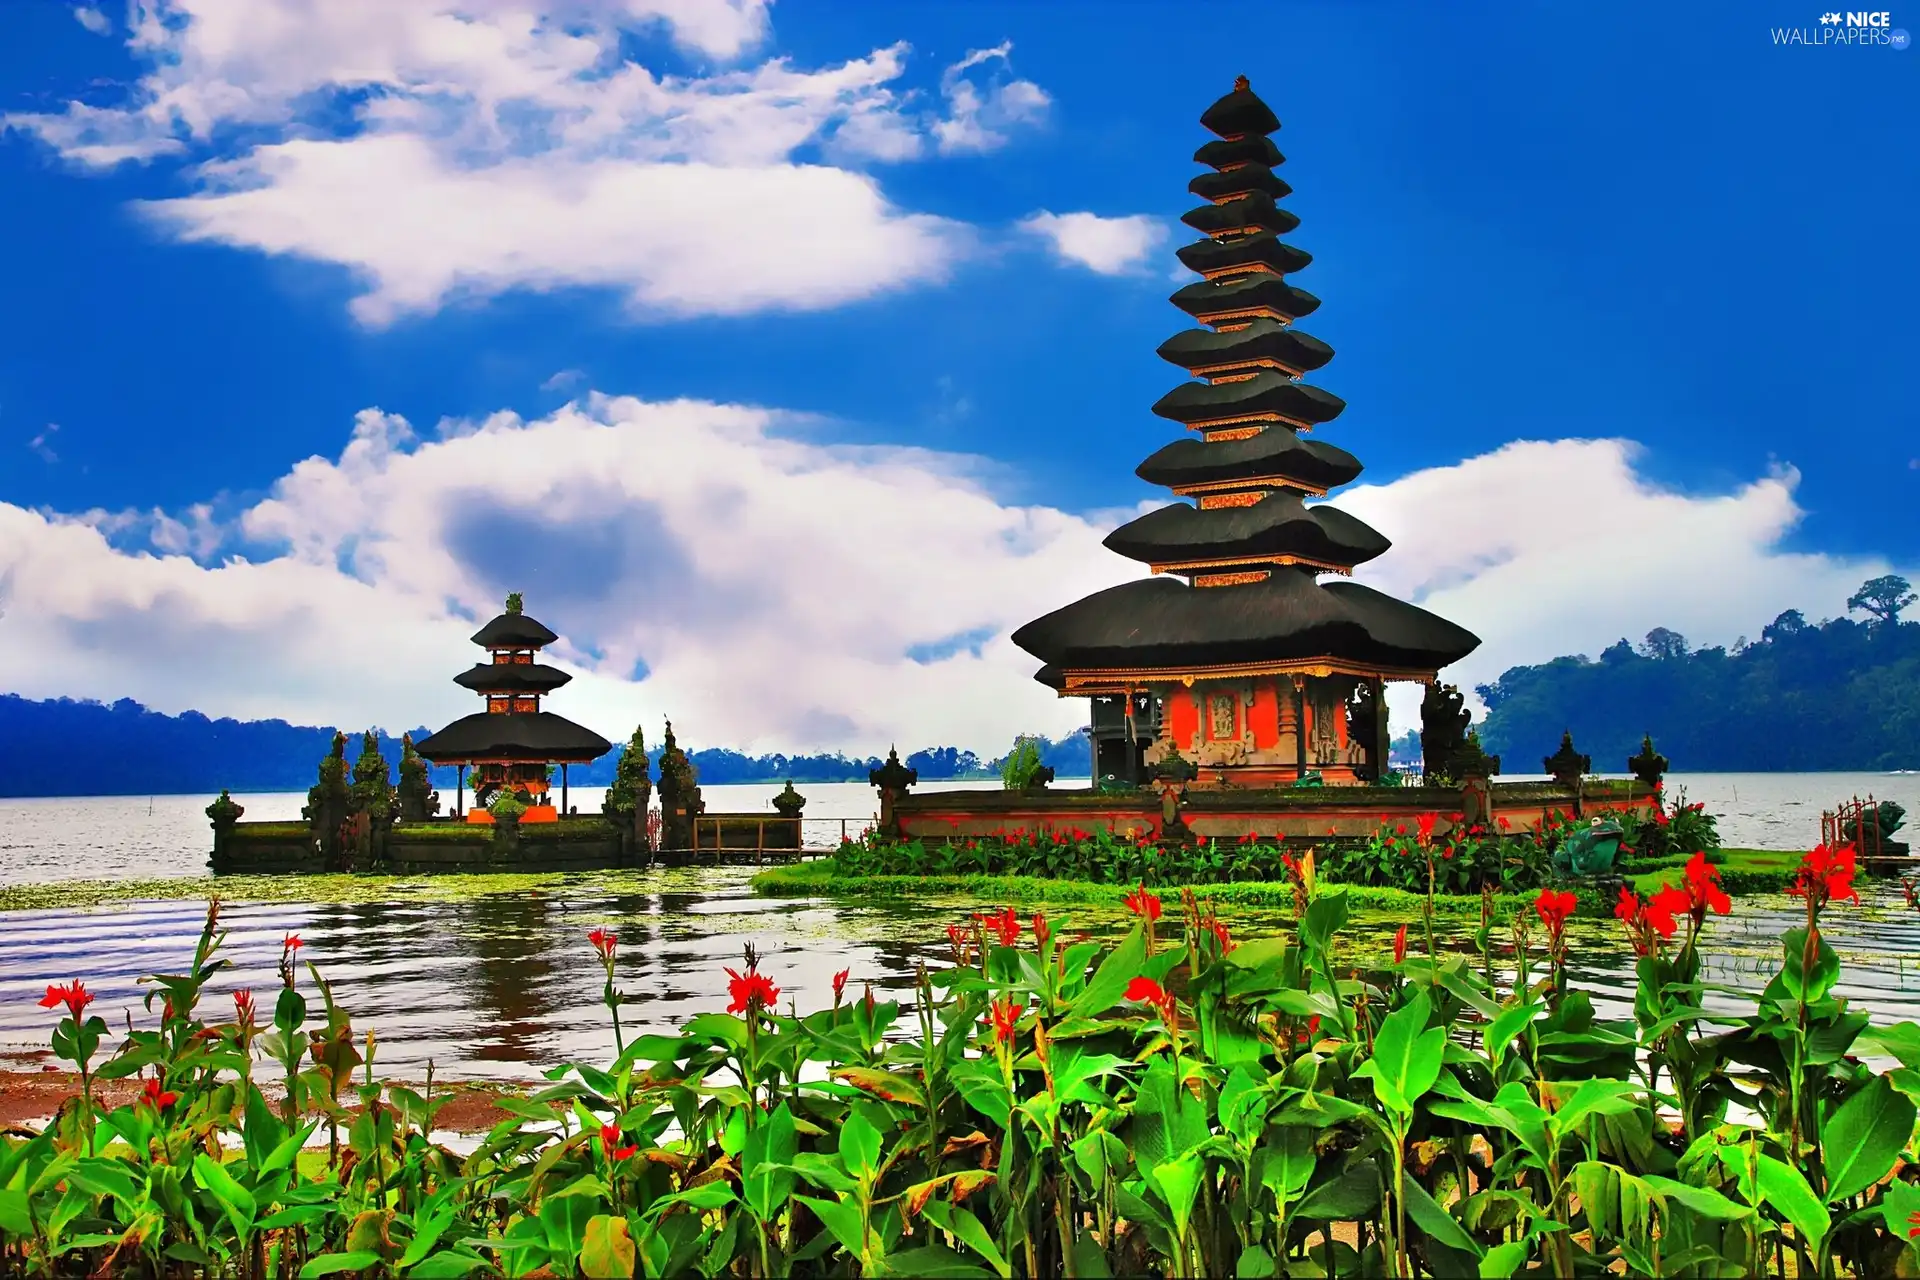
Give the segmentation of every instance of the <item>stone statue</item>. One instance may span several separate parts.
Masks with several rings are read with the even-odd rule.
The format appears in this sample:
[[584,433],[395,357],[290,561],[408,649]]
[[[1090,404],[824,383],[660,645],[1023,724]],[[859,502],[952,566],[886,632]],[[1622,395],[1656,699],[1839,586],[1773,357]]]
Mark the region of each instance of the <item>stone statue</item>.
[[410,732],[402,737],[402,753],[398,768],[397,801],[399,811],[398,820],[403,823],[416,823],[428,821],[439,813],[441,802],[438,792],[432,788],[430,766],[415,750],[412,738]]
[[662,807],[661,844],[673,861],[679,861],[692,848],[695,820],[705,810],[697,782],[697,769],[678,746],[669,720],[666,724],[659,768],[659,785]]
[[603,814],[619,833],[625,863],[638,863],[649,861],[653,852],[647,821],[652,795],[649,758],[646,749],[643,726],[637,726],[616,763],[614,778],[605,795],[602,806]]
[[1421,739],[1424,770],[1429,780],[1458,776],[1454,758],[1464,746],[1472,713],[1466,709],[1463,696],[1456,686],[1435,683],[1428,685],[1423,699]]
[[340,864],[343,854],[342,829],[350,814],[350,800],[347,765],[344,756],[346,740],[344,733],[336,732],[330,753],[320,763],[318,781],[309,791],[307,804],[302,808],[302,817],[308,824],[325,866],[333,868]]
[[1593,818],[1587,827],[1577,830],[1561,841],[1553,856],[1553,864],[1557,872],[1563,876],[1587,878],[1608,874],[1614,868],[1624,831],[1618,822],[1610,819]]

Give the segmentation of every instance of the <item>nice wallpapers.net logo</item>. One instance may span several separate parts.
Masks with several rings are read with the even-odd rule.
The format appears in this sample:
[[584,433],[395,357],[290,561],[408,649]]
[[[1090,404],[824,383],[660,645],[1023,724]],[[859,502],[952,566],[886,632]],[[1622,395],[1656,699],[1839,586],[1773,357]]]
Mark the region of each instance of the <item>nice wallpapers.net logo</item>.
[[1814,25],[1800,28],[1774,27],[1771,34],[1775,45],[1844,48],[1882,47],[1905,51],[1910,45],[1909,33],[1905,29],[1894,27],[1889,11],[1823,11]]

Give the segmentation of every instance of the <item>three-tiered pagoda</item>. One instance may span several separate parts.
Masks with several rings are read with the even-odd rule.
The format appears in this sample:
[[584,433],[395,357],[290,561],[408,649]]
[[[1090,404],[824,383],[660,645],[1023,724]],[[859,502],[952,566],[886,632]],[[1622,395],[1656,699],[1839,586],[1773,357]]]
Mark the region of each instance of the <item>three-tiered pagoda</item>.
[[[416,753],[436,764],[460,766],[459,795],[463,796],[468,765],[475,767],[475,807],[468,821],[487,821],[487,801],[497,792],[524,792],[535,801],[521,816],[521,822],[552,821],[567,808],[566,766],[590,761],[608,752],[612,744],[591,730],[541,708],[541,698],[570,682],[570,674],[538,661],[539,650],[558,639],[555,633],[523,612],[520,593],[508,595],[504,611],[471,636],[472,642],[487,650],[490,658],[455,677],[456,683],[485,697],[486,710],[461,718],[415,745]],[[550,766],[557,763],[562,769],[562,799],[557,811],[548,800]]]
[[1200,769],[1198,784],[1257,787],[1289,784],[1315,772],[1328,784],[1370,782],[1385,769],[1389,743],[1383,684],[1393,680],[1426,682],[1477,647],[1478,637],[1429,612],[1342,577],[1391,546],[1379,532],[1318,498],[1358,477],[1362,467],[1353,454],[1304,434],[1333,420],[1346,407],[1340,398],[1300,380],[1332,359],[1330,346],[1291,327],[1320,303],[1286,279],[1312,259],[1282,239],[1300,220],[1277,204],[1292,190],[1274,171],[1285,159],[1269,137],[1280,123],[1243,77],[1200,118],[1216,136],[1193,157],[1212,169],[1189,182],[1189,191],[1207,202],[1181,218],[1205,237],[1177,251],[1181,262],[1204,278],[1177,291],[1170,300],[1202,325],[1163,342],[1157,354],[1193,376],[1157,401],[1152,411],[1193,433],[1153,453],[1136,473],[1185,499],[1122,525],[1104,545],[1151,568],[1154,576],[1096,593],[1019,628],[1012,640],[1045,663],[1036,678],[1064,695],[1092,698],[1095,777],[1137,783],[1174,751]]

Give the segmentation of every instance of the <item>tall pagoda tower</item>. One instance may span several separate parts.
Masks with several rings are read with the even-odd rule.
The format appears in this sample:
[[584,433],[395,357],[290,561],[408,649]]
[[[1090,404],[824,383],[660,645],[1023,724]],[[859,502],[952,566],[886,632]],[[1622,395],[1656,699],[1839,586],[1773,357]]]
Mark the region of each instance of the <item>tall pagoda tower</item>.
[[[486,801],[497,791],[525,792],[536,801],[521,817],[521,822],[553,820],[566,810],[566,766],[595,759],[612,749],[608,741],[585,727],[541,708],[541,699],[571,681],[570,674],[538,661],[539,650],[558,639],[554,632],[524,613],[518,592],[508,595],[504,610],[470,638],[489,653],[487,660],[454,677],[456,683],[485,697],[486,710],[463,717],[415,745],[417,754],[436,764],[460,766],[460,790],[464,792],[467,766],[475,767],[475,807],[468,820],[484,821]],[[558,763],[562,771],[562,799],[558,811],[548,802],[550,765]]]
[[1321,303],[1286,278],[1308,266],[1311,255],[1281,240],[1300,220],[1278,205],[1292,190],[1274,171],[1285,159],[1269,137],[1280,123],[1243,77],[1200,117],[1214,135],[1193,157],[1212,171],[1194,176],[1187,189],[1205,202],[1181,219],[1205,237],[1178,250],[1180,262],[1203,277],[1172,294],[1171,301],[1201,325],[1166,340],[1157,353],[1192,376],[1153,404],[1153,412],[1189,430],[1141,463],[1136,474],[1183,499],[1123,525],[1105,539],[1107,548],[1150,566],[1154,576],[1098,592],[1019,628],[1012,640],[1045,663],[1036,678],[1065,695],[1091,698],[1096,777],[1137,783],[1174,751],[1200,768],[1198,785],[1275,786],[1317,772],[1327,784],[1370,782],[1383,770],[1389,749],[1383,685],[1390,680],[1433,682],[1439,669],[1476,649],[1478,637],[1431,613],[1344,578],[1391,546],[1385,536],[1328,503],[1307,503],[1356,478],[1363,468],[1353,454],[1306,434],[1336,419],[1345,401],[1301,379],[1329,363],[1333,349],[1292,326]]

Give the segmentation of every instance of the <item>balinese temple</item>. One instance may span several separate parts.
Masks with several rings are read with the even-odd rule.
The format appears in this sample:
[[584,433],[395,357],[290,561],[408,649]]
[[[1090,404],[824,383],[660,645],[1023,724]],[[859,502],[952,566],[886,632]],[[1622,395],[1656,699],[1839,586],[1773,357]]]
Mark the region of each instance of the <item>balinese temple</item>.
[[1314,434],[1342,413],[1344,400],[1301,379],[1328,364],[1333,349],[1293,325],[1321,304],[1287,278],[1309,265],[1311,255],[1281,240],[1300,220],[1278,205],[1292,190],[1275,172],[1284,157],[1269,137],[1280,123],[1243,77],[1200,118],[1214,135],[1193,157],[1210,168],[1187,187],[1205,202],[1181,219],[1204,237],[1177,251],[1180,261],[1203,278],[1176,291],[1170,301],[1200,324],[1163,342],[1157,354],[1191,376],[1152,407],[1189,433],[1152,454],[1136,473],[1181,499],[1115,529],[1104,545],[1151,568],[1152,576],[1096,593],[1025,625],[1011,638],[1045,664],[1036,677],[1063,695],[1091,698],[1095,777],[1139,783],[1174,750],[1201,770],[1195,785],[1271,787],[1316,773],[1328,784],[1368,782],[1382,773],[1389,747],[1383,685],[1390,680],[1427,682],[1479,645],[1475,635],[1425,610],[1347,579],[1353,569],[1390,549],[1385,536],[1320,499],[1363,470],[1355,456]]
[[[567,765],[594,760],[612,749],[609,742],[591,730],[541,708],[541,699],[571,681],[570,674],[538,661],[539,650],[558,639],[555,633],[522,611],[521,596],[516,592],[507,598],[505,610],[474,634],[471,641],[489,652],[487,660],[453,678],[458,684],[485,697],[485,710],[459,719],[416,745],[416,753],[435,764],[460,766],[456,815],[462,809],[468,768],[474,768],[475,808],[465,816],[469,822],[489,822],[487,803],[497,792],[524,792],[535,800],[521,817],[522,823],[552,821],[567,810]],[[550,802],[548,773],[554,763],[560,766],[562,795],[558,810]]]

